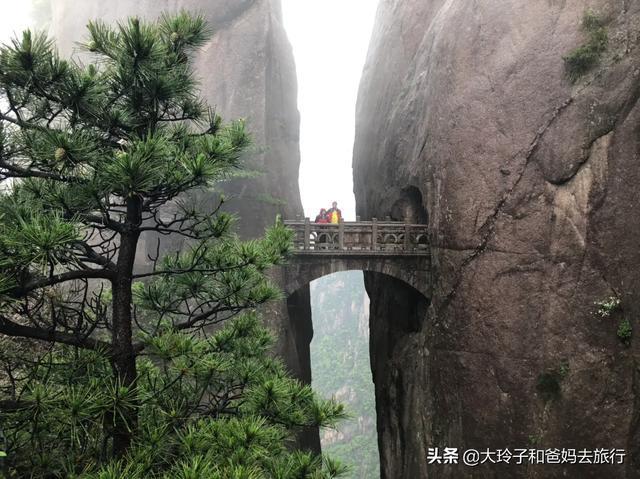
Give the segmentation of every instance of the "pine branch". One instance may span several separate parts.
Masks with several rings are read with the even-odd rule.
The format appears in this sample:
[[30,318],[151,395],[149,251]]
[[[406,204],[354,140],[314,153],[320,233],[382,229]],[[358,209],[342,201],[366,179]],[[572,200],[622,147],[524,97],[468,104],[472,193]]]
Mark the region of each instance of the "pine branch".
[[53,343],[55,342],[85,349],[104,351],[111,351],[111,346],[109,343],[84,336],[77,336],[52,329],[44,329],[22,325],[8,319],[0,315],[0,333],[9,336],[35,339]]
[[43,178],[66,183],[80,181],[79,178],[64,176],[53,173],[30,169],[21,168],[9,163],[5,161],[0,161],[0,169],[8,170],[9,174],[2,174],[7,178]]
[[84,241],[78,240],[74,243],[83,251],[87,258],[85,261],[91,262],[91,263],[106,267],[109,270],[115,270],[116,264],[108,258],[95,251],[93,247]]
[[115,277],[115,272],[107,269],[82,269],[84,270],[72,271],[32,281],[22,286],[10,289],[4,293],[15,298],[22,298],[35,290],[60,284],[71,281],[85,279],[98,279],[113,280]]

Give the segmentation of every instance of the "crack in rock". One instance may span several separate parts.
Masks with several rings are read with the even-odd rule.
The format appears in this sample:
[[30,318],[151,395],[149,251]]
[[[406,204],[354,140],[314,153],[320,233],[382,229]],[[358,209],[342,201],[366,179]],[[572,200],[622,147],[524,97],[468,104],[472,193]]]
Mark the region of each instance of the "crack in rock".
[[[520,183],[541,140],[544,135],[559,116],[567,107],[573,103],[575,97],[572,96],[566,100],[554,110],[554,114],[543,126],[539,128],[533,140],[527,149],[523,164],[518,172],[517,177],[510,187],[506,191],[498,202],[494,210],[483,223],[479,230],[483,234],[479,244],[471,254],[464,259],[459,268],[458,272],[458,276],[453,286],[446,296],[442,304],[443,309],[448,307],[452,300],[462,280],[462,272],[478,257],[485,251],[490,240],[493,235],[497,218],[504,206]],[[519,156],[519,152],[514,156]]]

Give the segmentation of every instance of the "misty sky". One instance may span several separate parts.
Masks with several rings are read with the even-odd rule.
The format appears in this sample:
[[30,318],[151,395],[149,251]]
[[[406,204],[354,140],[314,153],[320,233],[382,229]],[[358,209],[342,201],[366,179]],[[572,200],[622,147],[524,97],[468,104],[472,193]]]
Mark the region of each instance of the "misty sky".
[[0,0],[0,10],[2,13],[0,16],[0,41],[4,43],[5,42],[14,36],[15,31],[19,32],[29,27],[30,15],[30,2],[26,1],[20,2],[19,3],[14,0]]
[[[338,201],[347,219],[353,219],[355,214],[351,166],[353,142],[355,106],[358,86],[366,54],[378,0],[282,0],[285,26],[294,50],[298,79],[298,104],[301,114],[301,156],[300,186],[305,213],[313,218],[321,207],[329,207],[333,200]],[[30,2],[16,2],[12,0],[0,0],[0,41],[5,42],[17,31],[21,31],[29,25]]]
[[378,0],[282,0],[285,26],[293,47],[297,69],[299,94],[298,104],[301,115],[301,154],[300,189],[306,214],[313,218],[321,207],[330,207],[330,202],[337,199],[347,219],[355,219],[355,209],[351,168],[357,91],[365,59]]

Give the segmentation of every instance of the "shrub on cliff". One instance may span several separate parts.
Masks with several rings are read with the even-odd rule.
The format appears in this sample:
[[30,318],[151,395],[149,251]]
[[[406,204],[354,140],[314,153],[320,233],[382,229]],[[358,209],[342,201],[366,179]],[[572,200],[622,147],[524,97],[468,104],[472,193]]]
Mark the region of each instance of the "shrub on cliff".
[[595,66],[599,62],[603,52],[607,49],[608,36],[602,20],[597,14],[589,9],[584,15],[582,22],[582,28],[589,36],[588,42],[577,48],[564,57],[565,67],[568,75],[571,82],[574,83]]
[[[269,356],[270,339],[252,309],[280,295],[264,274],[268,267],[281,262],[290,245],[290,232],[277,224],[259,240],[241,243],[232,233],[233,218],[220,210],[221,203],[207,209],[189,199],[188,192],[207,189],[234,172],[249,141],[242,122],[224,123],[198,97],[189,57],[208,38],[204,19],[182,13],[149,24],[134,18],[113,28],[98,22],[89,23],[89,38],[84,48],[96,60],[86,66],[60,59],[48,38],[28,32],[0,50],[0,317],[0,338],[3,342],[0,384],[0,425],[6,437],[6,474],[21,477],[169,477],[173,478],[336,477],[342,468],[327,459],[287,449],[289,441],[300,427],[333,425],[343,414],[341,405],[318,399],[309,388],[290,378],[280,363]],[[186,245],[161,256],[165,236],[180,237]],[[144,238],[155,241],[145,268],[139,266]]]

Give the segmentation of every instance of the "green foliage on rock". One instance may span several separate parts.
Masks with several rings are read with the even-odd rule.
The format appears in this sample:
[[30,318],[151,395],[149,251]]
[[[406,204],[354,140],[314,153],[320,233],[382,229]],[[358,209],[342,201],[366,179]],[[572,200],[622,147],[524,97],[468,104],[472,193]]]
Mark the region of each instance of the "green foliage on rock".
[[[603,301],[596,301],[594,304],[598,307],[596,314],[602,318],[609,318],[615,313],[621,311],[622,307],[622,303],[620,298],[616,296],[611,296]],[[619,340],[624,344],[628,346],[631,341],[633,329],[630,320],[626,317],[620,317],[617,324],[618,324],[616,334]],[[617,314],[618,317],[623,315]]]
[[621,304],[621,300],[616,296],[611,296],[605,300],[597,301],[593,304],[598,307],[596,314],[603,318],[607,318],[615,311],[619,309]]
[[539,446],[542,442],[542,436],[541,434],[537,434],[535,435],[529,435],[528,438],[528,444],[531,446]]
[[268,194],[259,194],[254,197],[255,200],[259,202],[271,205],[280,206],[287,206],[287,201]]
[[0,50],[0,363],[0,427],[5,433],[9,476],[40,478],[92,477],[97,478],[330,478],[344,474],[344,468],[330,459],[294,450],[292,439],[302,428],[332,426],[345,415],[339,403],[319,399],[310,388],[289,377],[280,362],[270,357],[271,338],[260,325],[253,309],[281,295],[267,277],[267,269],[282,262],[291,246],[291,233],[278,223],[257,240],[241,242],[233,232],[234,217],[221,211],[222,203],[204,207],[191,199],[236,172],[250,139],[241,120],[225,124],[198,96],[190,58],[209,36],[203,17],[182,13],[149,23],[133,18],[114,27],[92,21],[85,49],[95,61],[79,64],[59,58],[49,38],[28,31]]
[[592,10],[587,10],[584,15],[582,22],[582,29],[587,33],[589,38],[587,42],[574,50],[564,57],[565,67],[569,78],[572,83],[576,82],[596,65],[597,65],[607,47],[608,41],[608,35],[602,19]]
[[540,396],[545,402],[559,399],[561,395],[561,385],[562,375],[557,371],[554,370],[550,371],[546,371],[540,374],[537,379],[536,388]]
[[630,343],[632,336],[632,327],[630,321],[626,318],[622,318],[618,324],[617,335],[621,342],[626,345]]
[[568,362],[564,361],[560,363],[558,370],[558,374],[560,379],[565,379],[568,375],[570,371],[570,367]]

